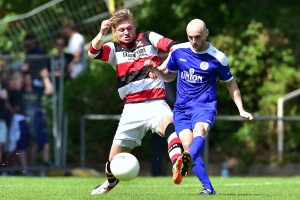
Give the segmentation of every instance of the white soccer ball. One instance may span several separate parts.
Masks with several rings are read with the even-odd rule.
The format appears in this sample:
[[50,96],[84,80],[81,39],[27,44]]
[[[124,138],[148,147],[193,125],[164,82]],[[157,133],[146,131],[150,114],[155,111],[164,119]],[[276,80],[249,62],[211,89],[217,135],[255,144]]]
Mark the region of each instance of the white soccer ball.
[[129,153],[122,152],[114,156],[110,163],[110,168],[113,175],[120,180],[125,181],[131,180],[131,179],[135,178],[138,174],[140,169],[140,165],[139,162],[135,156]]

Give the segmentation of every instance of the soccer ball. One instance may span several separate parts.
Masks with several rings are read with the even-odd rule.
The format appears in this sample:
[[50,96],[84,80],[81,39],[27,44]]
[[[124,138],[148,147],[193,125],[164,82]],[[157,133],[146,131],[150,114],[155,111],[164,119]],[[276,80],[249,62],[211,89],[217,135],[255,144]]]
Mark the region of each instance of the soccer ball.
[[120,180],[125,181],[126,181],[130,180],[134,178],[138,175],[140,168],[139,162],[135,156],[129,153],[122,152],[114,156],[110,163],[110,168],[113,175]]

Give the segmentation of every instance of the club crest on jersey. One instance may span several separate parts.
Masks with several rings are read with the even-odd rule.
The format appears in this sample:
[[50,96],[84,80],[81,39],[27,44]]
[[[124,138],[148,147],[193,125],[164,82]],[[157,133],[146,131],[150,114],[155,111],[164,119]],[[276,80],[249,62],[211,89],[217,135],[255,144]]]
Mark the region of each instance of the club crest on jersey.
[[203,77],[197,74],[195,74],[195,70],[192,68],[190,68],[188,72],[186,71],[181,72],[181,79],[191,83],[198,83],[202,82]]
[[127,57],[128,60],[136,60],[142,57],[147,55],[146,53],[146,49],[144,48],[141,48],[137,49],[137,50],[133,52],[129,52],[125,51],[123,53],[123,57]]
[[200,63],[200,69],[205,70],[207,70],[209,66],[208,62],[204,62],[206,61]]

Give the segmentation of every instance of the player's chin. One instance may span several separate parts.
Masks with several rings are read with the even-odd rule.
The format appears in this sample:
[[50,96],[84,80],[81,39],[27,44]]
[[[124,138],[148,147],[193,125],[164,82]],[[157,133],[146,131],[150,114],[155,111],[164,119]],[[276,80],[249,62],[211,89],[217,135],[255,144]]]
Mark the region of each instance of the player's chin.
[[129,44],[133,42],[133,38],[129,37],[125,38],[123,38],[122,41],[122,43],[127,44]]
[[201,47],[200,49],[199,45],[193,45],[193,48],[197,51],[201,51]]

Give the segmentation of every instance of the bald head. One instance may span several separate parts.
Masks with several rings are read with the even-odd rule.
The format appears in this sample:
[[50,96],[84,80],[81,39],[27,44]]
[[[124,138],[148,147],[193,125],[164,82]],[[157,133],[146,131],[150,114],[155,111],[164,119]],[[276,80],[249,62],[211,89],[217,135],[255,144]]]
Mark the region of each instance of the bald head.
[[208,35],[208,30],[206,27],[206,26],[205,22],[199,19],[192,19],[188,24],[186,28],[186,30],[189,41],[193,47],[196,51],[204,51],[207,46],[206,40]]
[[192,20],[188,23],[188,24],[186,29],[187,33],[194,32],[201,32],[207,29],[206,28],[205,22],[199,19],[194,19]]

